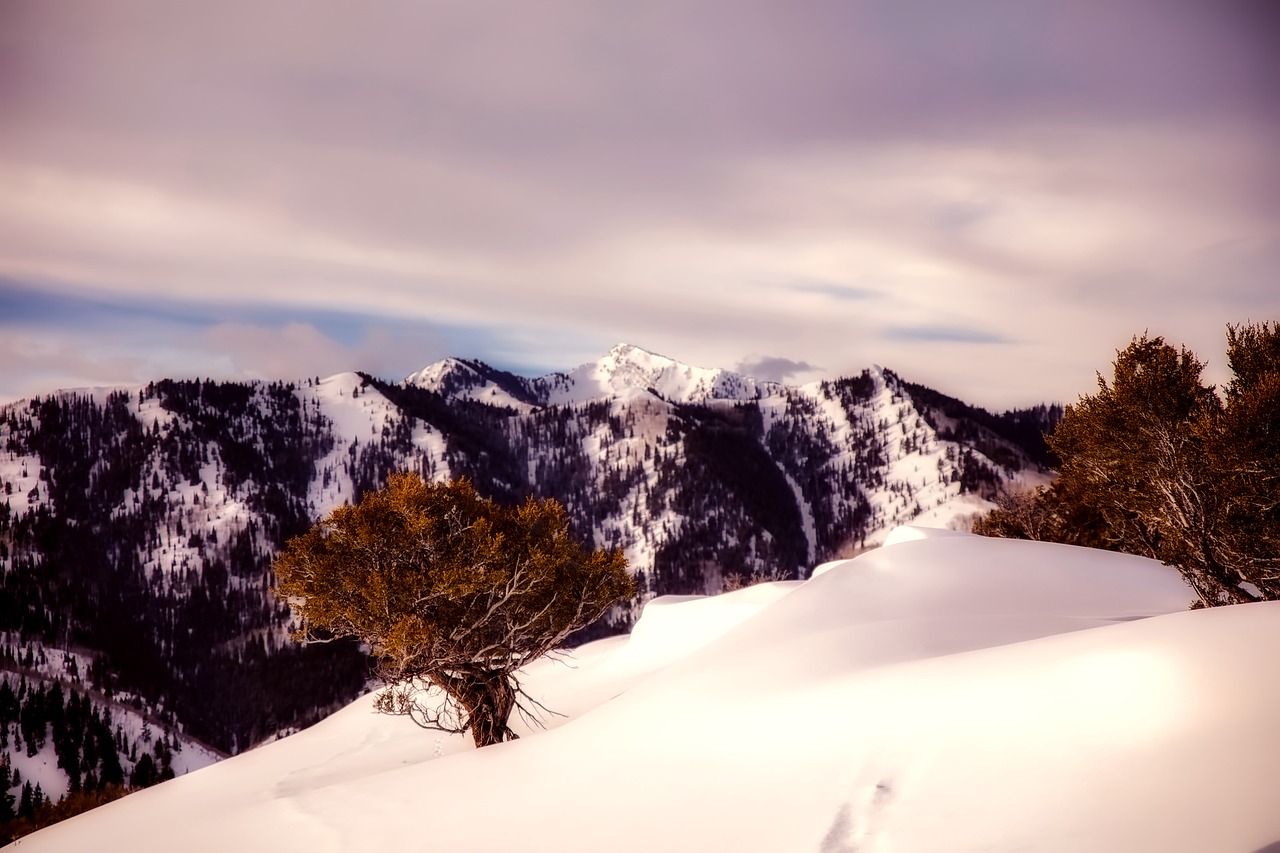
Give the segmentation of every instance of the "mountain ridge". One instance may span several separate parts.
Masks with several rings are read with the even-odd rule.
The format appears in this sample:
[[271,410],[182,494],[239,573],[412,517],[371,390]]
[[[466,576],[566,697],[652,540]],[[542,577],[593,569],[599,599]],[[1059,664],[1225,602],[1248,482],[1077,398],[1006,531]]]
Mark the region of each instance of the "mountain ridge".
[[1048,474],[1001,419],[878,368],[798,387],[761,381],[732,371],[694,366],[621,344],[594,362],[530,380],[471,359],[444,359],[393,383],[356,371],[296,381],[161,380],[129,388],[57,392],[0,407],[0,628],[18,654],[80,649],[83,688],[128,697],[173,728],[231,754],[307,723],[364,688],[367,665],[355,647],[296,648],[287,641],[288,610],[271,595],[271,560],[281,545],[335,507],[381,486],[392,471],[412,470],[433,481],[468,476],[483,494],[505,501],[552,496],[567,506],[575,534],[597,547],[623,549],[643,591],[613,629],[623,629],[644,600],[654,595],[715,592],[736,577],[803,577],[814,564],[873,547],[891,527],[909,521],[959,525],[1004,483],[1044,481]]
[[712,399],[745,401],[776,393],[784,387],[781,383],[760,381],[751,376],[721,368],[702,368],[661,355],[632,344],[619,343],[600,358],[564,372],[553,372],[532,379],[496,369],[478,360],[446,357],[407,376],[402,383],[436,391],[447,397],[467,399],[497,405],[516,403],[533,406],[576,404],[603,398],[647,393],[670,402],[693,403]]

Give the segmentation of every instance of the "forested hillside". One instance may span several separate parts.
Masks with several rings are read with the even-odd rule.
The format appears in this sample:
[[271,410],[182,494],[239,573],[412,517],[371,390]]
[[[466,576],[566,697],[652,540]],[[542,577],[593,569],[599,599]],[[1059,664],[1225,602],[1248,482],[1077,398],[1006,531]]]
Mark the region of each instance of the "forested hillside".
[[[77,656],[78,673],[43,672],[41,690],[95,697],[87,721],[117,702],[157,722],[170,742],[186,737],[227,755],[312,721],[364,689],[368,663],[350,643],[297,647],[286,639],[288,611],[271,593],[270,563],[282,544],[333,507],[381,485],[394,470],[415,470],[433,481],[468,476],[483,495],[509,502],[526,496],[555,497],[567,506],[575,533],[596,547],[623,548],[643,598],[654,594],[715,591],[735,575],[801,576],[816,563],[875,545],[893,525],[925,515],[940,523],[977,511],[1003,481],[1042,478],[1043,445],[1017,415],[992,416],[878,369],[797,389],[727,372],[695,368],[623,345],[573,372],[529,380],[474,362],[446,360],[396,384],[358,373],[288,382],[157,381],[142,387],[57,393],[0,407],[0,626],[11,671],[18,672],[22,655]],[[94,781],[120,778],[113,766],[93,765]]]

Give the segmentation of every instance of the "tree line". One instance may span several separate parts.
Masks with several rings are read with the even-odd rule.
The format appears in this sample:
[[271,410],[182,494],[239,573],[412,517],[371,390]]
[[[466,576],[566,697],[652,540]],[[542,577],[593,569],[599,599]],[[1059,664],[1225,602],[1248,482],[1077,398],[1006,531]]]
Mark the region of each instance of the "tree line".
[[[58,681],[49,682],[6,673],[0,676],[0,841],[8,841],[134,790],[148,787],[174,777],[173,756],[184,748],[180,738],[162,729],[158,733],[146,722],[139,734],[128,732],[122,719],[115,719],[110,707],[96,703],[84,692]],[[49,746],[67,779],[67,791],[46,792],[40,783],[24,777],[12,756],[23,754],[32,759]]]

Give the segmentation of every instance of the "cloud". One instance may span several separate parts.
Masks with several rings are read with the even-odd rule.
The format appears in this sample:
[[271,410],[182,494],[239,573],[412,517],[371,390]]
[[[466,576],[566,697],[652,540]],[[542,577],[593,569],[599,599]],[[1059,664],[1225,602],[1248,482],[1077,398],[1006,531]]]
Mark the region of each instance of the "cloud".
[[[658,0],[638,6],[572,1],[380,4],[379,13],[333,2],[261,4],[238,0],[187,7],[123,0],[118,3],[10,4],[0,14],[0,47],[6,58],[0,161],[0,274],[72,300],[38,321],[47,336],[99,321],[84,342],[152,362],[180,329],[225,371],[292,370],[282,345],[331,365],[405,365],[421,332],[423,356],[448,348],[525,370],[565,369],[621,340],[638,340],[696,364],[734,364],[744,352],[787,352],[796,362],[856,371],[874,361],[945,376],[956,392],[1005,394],[1014,403],[1070,394],[1131,332],[1166,320],[1173,337],[1238,318],[1280,315],[1280,297],[1263,281],[1280,232],[1280,116],[1273,107],[1279,75],[1265,15],[1247,16],[1243,4],[1105,0],[1039,3],[975,0],[961,14],[913,0],[787,5],[759,0]],[[1001,388],[935,365],[940,353],[960,352],[976,370],[974,342],[1002,344]],[[149,322],[131,343],[119,331],[142,321],[109,309],[121,303]],[[8,327],[30,333],[38,322],[17,302]]]
[[815,281],[802,281],[788,284],[787,288],[798,293],[817,294],[828,296],[840,300],[860,300],[873,298],[879,295],[874,289],[846,285],[838,283]]
[[4,363],[4,371],[0,375],[0,404],[62,388],[133,384],[148,372],[147,367],[159,371],[159,365],[151,364],[145,355],[122,352],[112,346],[86,342],[82,336],[47,331],[35,332],[7,330],[0,338],[0,363]]
[[308,323],[290,323],[277,327],[237,323],[221,323],[203,331],[198,345],[208,351],[221,353],[231,374],[262,379],[314,375],[327,376],[350,369],[355,362],[348,347],[338,345]]
[[614,340],[582,334],[573,328],[537,325],[454,325],[377,313],[334,312],[297,306],[171,298],[53,288],[22,281],[0,281],[0,403],[64,388],[134,385],[163,377],[209,377],[225,379],[294,379],[358,370],[395,381],[448,354],[482,359],[501,368],[537,376],[597,358]]
[[803,361],[796,361],[782,357],[766,356],[753,360],[740,362],[736,371],[766,381],[787,382],[789,378],[800,374],[813,373],[822,369]]
[[211,206],[293,217],[313,232],[342,234],[358,245],[374,238],[394,246],[536,254],[627,231],[638,223],[681,212],[692,221],[751,216],[724,196],[737,162],[790,160],[820,145],[876,146],[908,139],[978,146],[1031,124],[1090,124],[1122,117],[1132,125],[1221,123],[1223,112],[1246,110],[1257,92],[1264,53],[1235,35],[1232,19],[1169,3],[1098,0],[1042,7],[992,0],[970,4],[960,16],[915,1],[811,5],[800,11],[764,2],[655,2],[628,14],[587,2],[555,2],[534,8],[512,0],[464,5],[389,3],[378,16],[334,3],[317,3],[303,15],[266,13],[259,4],[231,2],[180,11],[149,6],[145,28],[89,2],[76,9],[40,7],[10,22],[14,101],[7,113],[14,157],[105,170],[131,185],[166,188],[173,198],[208,196]]
[[1011,339],[1001,334],[978,329],[950,326],[890,326],[884,330],[884,336],[891,340],[910,342],[931,343],[995,344],[1005,345],[1015,342]]

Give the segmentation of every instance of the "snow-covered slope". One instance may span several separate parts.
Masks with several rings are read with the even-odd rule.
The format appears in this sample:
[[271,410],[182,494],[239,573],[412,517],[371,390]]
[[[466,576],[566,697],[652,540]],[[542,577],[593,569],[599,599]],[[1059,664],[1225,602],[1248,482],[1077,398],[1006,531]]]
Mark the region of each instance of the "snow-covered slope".
[[403,384],[437,392],[449,398],[471,400],[495,406],[512,408],[521,411],[527,411],[534,406],[546,403],[533,381],[491,367],[481,362],[450,357],[434,363],[406,377]]
[[[622,549],[640,584],[633,610],[655,595],[715,592],[738,577],[799,578],[815,563],[854,554],[878,543],[892,526],[919,519],[962,526],[1000,484],[1026,476],[1036,466],[999,419],[933,392],[930,397],[884,368],[797,388],[764,382],[726,370],[696,367],[625,344],[572,371],[529,380],[469,359],[446,359],[396,383],[353,372],[293,382],[162,380],[131,388],[83,389],[0,406],[0,568],[9,598],[0,603],[15,648],[42,650],[50,659],[74,652],[98,664],[85,670],[89,689],[129,693],[174,727],[231,754],[303,723],[362,689],[364,666],[356,651],[334,652],[334,678],[312,679],[300,660],[328,654],[316,647],[299,652],[286,639],[288,610],[271,595],[271,561],[289,537],[406,468],[436,482],[465,475],[487,496],[514,503],[530,495],[559,499],[571,516],[574,532],[596,547]],[[294,679],[309,681],[311,693],[281,717],[281,694]],[[226,704],[195,698],[199,686],[236,697]],[[169,679],[193,686],[167,696]],[[105,614],[129,614],[127,630]],[[63,529],[75,535],[44,535],[44,529]],[[0,645],[0,664],[12,655]]]
[[[924,410],[897,375],[876,365],[856,377],[789,387],[722,369],[697,367],[627,344],[618,344],[603,357],[567,372],[527,380],[474,361],[447,358],[409,376],[403,384],[456,400],[487,403],[513,410],[506,430],[535,487],[557,495],[573,509],[578,502],[557,493],[557,468],[571,470],[578,481],[572,488],[597,497],[603,485],[612,493],[592,510],[592,539],[599,545],[622,548],[634,569],[643,572],[660,592],[718,589],[721,570],[745,573],[778,570],[795,573],[799,566],[876,545],[893,526],[919,519],[938,526],[966,526],[972,516],[994,506],[988,499],[999,484],[1020,480],[1043,482],[1046,474],[992,434],[982,449],[938,430],[955,430],[959,421]],[[739,469],[754,466],[771,468],[772,484],[794,504],[794,517],[761,518],[739,497],[714,493]],[[738,550],[737,565],[725,565],[723,549]],[[724,543],[712,551],[694,544],[710,540]],[[706,567],[703,578],[686,569],[690,563]],[[990,456],[993,445],[1003,451],[1000,463]],[[969,435],[982,432],[968,423]]]
[[709,400],[752,400],[781,388],[776,383],[761,383],[751,377],[724,369],[695,367],[629,344],[618,344],[599,360],[582,365],[566,374],[554,374],[534,380],[535,386],[544,389],[546,402],[553,404],[574,404],[604,398],[625,400],[641,394],[652,394],[674,403],[703,403]]
[[1280,680],[1271,675],[1270,651],[1280,642],[1280,604],[1185,612],[1190,595],[1171,569],[1137,558],[1061,546],[914,532],[895,534],[889,546],[830,566],[807,582],[769,585],[709,599],[655,600],[632,636],[584,646],[566,664],[541,660],[524,679],[550,707],[567,714],[549,730],[476,753],[461,739],[424,732],[406,720],[373,715],[366,697],[308,731],[143,792],[22,840],[24,852],[99,849],[218,851],[230,850],[675,851],[1148,851],[1258,851],[1280,840],[1274,769],[1280,762],[1280,745],[1266,735],[1280,711]]

